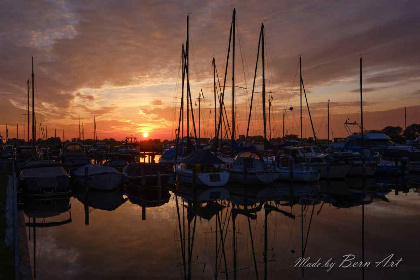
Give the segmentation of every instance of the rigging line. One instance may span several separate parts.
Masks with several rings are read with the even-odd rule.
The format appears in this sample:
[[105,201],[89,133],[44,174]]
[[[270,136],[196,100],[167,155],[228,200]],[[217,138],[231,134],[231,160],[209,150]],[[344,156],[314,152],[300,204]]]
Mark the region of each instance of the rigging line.
[[250,109],[248,119],[247,129],[245,141],[246,143],[249,135],[249,131],[251,116],[253,103],[253,99],[255,90],[255,85],[257,72],[258,66],[259,57],[260,49],[262,34],[262,26],[260,31],[258,45],[256,62],[254,74],[254,76],[252,90],[250,104]]
[[319,133],[322,127],[322,125],[325,119],[327,113],[324,113],[323,118],[322,119],[318,130],[317,133],[319,136]]
[[[229,62],[230,51],[232,35],[233,25],[233,21],[231,24],[230,31],[227,56],[226,61],[225,71],[223,85],[223,90],[221,94],[221,105],[219,106],[223,107],[224,103],[224,96],[226,85],[227,74]],[[221,124],[222,112],[223,111],[220,111],[219,123],[217,135],[219,134]],[[223,109],[219,109],[221,110]]]
[[318,143],[314,127],[312,118],[310,110],[309,105],[307,98],[305,87],[303,82],[303,78],[301,78],[301,82],[302,84],[303,90],[305,97],[307,108],[309,115],[312,129],[314,137],[315,142],[318,147]]
[[[224,260],[224,264],[226,273],[226,279],[228,280],[227,262],[225,250],[225,243],[223,237],[223,233],[222,226],[221,222],[220,217],[218,214],[217,217],[216,217],[218,221],[220,234],[220,240],[222,247],[222,255]],[[221,260],[220,260],[218,268],[218,271],[220,268]],[[219,248],[220,250],[220,245]]]
[[303,256],[304,254],[305,253],[308,242],[309,234],[312,222],[314,211],[315,205],[313,205],[312,211],[309,224],[308,227],[306,238],[305,245],[303,251]]
[[287,93],[286,92],[285,81],[280,78],[281,77],[279,68],[277,64],[275,63],[274,62],[274,57],[270,42],[267,33],[269,32],[266,32],[265,37],[266,44],[268,52],[269,58],[272,62],[275,74],[276,77],[279,83],[280,84],[281,84],[283,90],[281,99],[283,99],[283,96],[286,96]]
[[[225,129],[226,131],[226,127],[229,131],[229,135],[231,133],[230,130],[230,126],[229,121],[227,117],[226,107],[222,101],[222,90],[219,78],[217,68],[215,63],[216,75],[218,81],[219,89],[220,92],[216,92],[218,93],[219,103],[219,110],[224,110],[224,113],[226,116],[226,123],[224,121],[224,118],[223,120]],[[218,138],[219,132],[219,128],[218,126],[217,136]],[[219,116],[219,124],[220,122],[220,117],[222,116]],[[225,75],[225,81],[226,79],[226,73]],[[223,95],[224,97],[224,93],[223,91]],[[226,124],[227,123],[228,126],[226,126]],[[220,113],[223,114],[223,112]],[[223,135],[220,136],[223,137]],[[217,91],[217,88],[216,89]]]
[[256,274],[256,278],[257,280],[259,279],[258,274],[257,264],[255,252],[253,237],[251,227],[250,219],[248,216],[248,226],[250,235],[252,250],[254,265],[255,272]]

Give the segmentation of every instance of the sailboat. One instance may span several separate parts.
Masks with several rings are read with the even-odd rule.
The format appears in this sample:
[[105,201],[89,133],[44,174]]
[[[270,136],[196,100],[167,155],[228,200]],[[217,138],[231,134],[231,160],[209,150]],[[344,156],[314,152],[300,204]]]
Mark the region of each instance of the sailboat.
[[[67,194],[70,192],[69,175],[63,164],[47,160],[39,160],[35,159],[26,162],[20,166],[20,170],[19,179],[26,194],[55,195]],[[34,63],[33,56],[32,59],[32,137],[33,151],[36,151],[35,112],[35,104],[34,100],[35,94],[35,86]]]
[[[266,163],[262,157],[256,151],[247,151],[244,147],[241,152],[238,153],[228,170],[231,175],[230,182],[240,183],[247,182],[253,184],[270,184],[280,178],[280,172],[277,167],[273,164]],[[264,141],[267,142],[266,120],[265,107],[265,65],[264,58],[265,54],[264,47],[265,43],[264,38],[264,24],[262,24],[260,30],[254,79],[252,93],[248,122],[246,139],[248,138],[252,109],[252,104],[255,87],[255,83],[260,53],[261,48],[262,70],[262,98],[264,130]],[[234,118],[234,114],[232,114],[232,145],[235,149]],[[231,32],[235,30],[235,11],[234,9]],[[232,110],[234,110],[234,103],[232,100]],[[235,45],[233,45],[233,54],[235,49]],[[231,90],[234,91],[234,84]]]
[[203,185],[209,187],[218,187],[226,185],[229,179],[230,173],[224,170],[225,162],[220,159],[216,156],[208,149],[198,150],[194,151],[188,156],[182,160],[180,164],[175,164],[175,169],[176,179],[179,184],[192,184]]

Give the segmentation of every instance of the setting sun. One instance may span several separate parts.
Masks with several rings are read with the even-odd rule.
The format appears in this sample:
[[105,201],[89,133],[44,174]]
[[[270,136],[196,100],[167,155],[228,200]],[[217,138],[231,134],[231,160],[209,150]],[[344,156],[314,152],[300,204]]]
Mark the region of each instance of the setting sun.
[[143,135],[144,138],[146,138],[150,135],[146,132],[144,132]]

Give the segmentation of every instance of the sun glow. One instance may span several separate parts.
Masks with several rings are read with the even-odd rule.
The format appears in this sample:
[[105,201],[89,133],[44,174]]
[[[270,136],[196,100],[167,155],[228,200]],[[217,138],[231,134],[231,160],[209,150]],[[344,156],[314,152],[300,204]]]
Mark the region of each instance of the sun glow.
[[144,138],[146,138],[150,135],[149,134],[148,132],[144,132],[143,135]]

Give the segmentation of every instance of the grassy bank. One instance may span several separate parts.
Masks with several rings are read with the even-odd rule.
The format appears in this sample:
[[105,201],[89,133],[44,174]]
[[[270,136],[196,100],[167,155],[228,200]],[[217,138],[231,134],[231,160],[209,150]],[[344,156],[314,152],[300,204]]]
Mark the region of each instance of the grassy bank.
[[13,249],[6,247],[5,242],[5,236],[7,224],[6,217],[6,206],[7,188],[8,176],[0,173],[0,279],[14,279],[14,260]]

